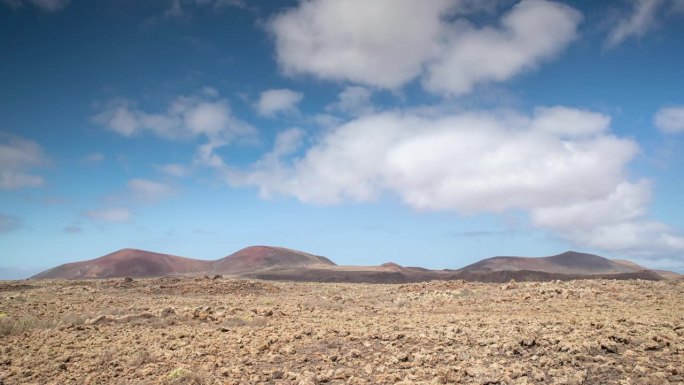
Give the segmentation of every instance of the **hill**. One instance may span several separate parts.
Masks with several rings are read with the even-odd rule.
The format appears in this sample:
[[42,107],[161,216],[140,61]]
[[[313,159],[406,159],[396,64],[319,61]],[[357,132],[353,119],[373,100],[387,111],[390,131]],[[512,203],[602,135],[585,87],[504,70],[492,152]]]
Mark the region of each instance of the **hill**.
[[92,260],[64,264],[38,274],[32,277],[38,279],[79,279],[125,277],[156,277],[174,275],[184,275],[201,274],[211,269],[211,262],[135,249],[123,249]]
[[240,250],[219,260],[214,262],[212,272],[219,274],[241,274],[273,269],[287,269],[320,266],[337,266],[332,261],[327,258],[295,250],[280,247],[260,246],[252,246]]
[[573,275],[587,275],[632,273],[647,269],[628,261],[614,261],[606,258],[591,254],[569,251],[564,253],[547,257],[521,257],[503,256],[488,258],[462,268],[461,271],[472,272],[515,271],[534,271],[554,274]]

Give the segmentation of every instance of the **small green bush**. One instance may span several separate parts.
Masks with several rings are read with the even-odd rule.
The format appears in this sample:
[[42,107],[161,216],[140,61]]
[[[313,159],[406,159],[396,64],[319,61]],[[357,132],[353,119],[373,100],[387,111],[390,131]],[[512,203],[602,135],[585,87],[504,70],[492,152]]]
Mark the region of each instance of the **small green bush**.
[[192,372],[186,369],[182,368],[176,368],[167,375],[167,378],[172,381],[174,381],[180,378],[185,377],[186,377],[192,374]]

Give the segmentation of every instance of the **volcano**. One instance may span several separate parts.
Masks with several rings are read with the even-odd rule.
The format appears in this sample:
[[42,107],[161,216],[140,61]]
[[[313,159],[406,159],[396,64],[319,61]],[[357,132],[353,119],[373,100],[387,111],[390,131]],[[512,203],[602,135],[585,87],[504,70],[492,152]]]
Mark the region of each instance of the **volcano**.
[[32,277],[38,279],[79,279],[125,277],[155,277],[175,275],[192,275],[201,274],[211,269],[212,262],[135,249],[123,249],[95,259],[64,264],[38,274]]

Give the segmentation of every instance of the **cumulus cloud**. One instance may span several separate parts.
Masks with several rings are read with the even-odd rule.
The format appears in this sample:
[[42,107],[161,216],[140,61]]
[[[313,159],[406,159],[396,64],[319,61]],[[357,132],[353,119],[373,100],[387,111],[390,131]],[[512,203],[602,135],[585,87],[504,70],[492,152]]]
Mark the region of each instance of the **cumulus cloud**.
[[624,181],[617,185],[611,193],[601,198],[552,207],[538,208],[531,211],[531,218],[534,224],[542,228],[553,230],[558,235],[576,244],[586,247],[611,251],[641,257],[664,257],[681,254],[684,250],[684,234],[665,224],[648,218],[647,207],[651,199],[650,181],[645,180],[634,182]]
[[28,4],[32,5],[39,9],[43,11],[49,12],[56,11],[60,10],[65,7],[69,4],[70,0],[0,0],[3,3],[11,7],[16,9]]
[[655,25],[657,21],[657,14],[661,7],[665,4],[665,0],[632,0],[632,9],[630,13],[619,19],[607,36],[606,42],[609,47],[614,47],[620,44],[626,40],[633,37],[640,38],[652,29]]
[[275,139],[273,149],[262,157],[256,165],[257,168],[266,168],[271,170],[280,166],[280,161],[282,157],[290,155],[298,150],[301,146],[305,135],[304,131],[298,128],[291,128],[279,133],[278,134]]
[[[539,228],[550,230],[580,246],[639,253],[652,243],[655,229],[660,229],[658,239],[669,240],[658,250],[683,251],[677,246],[683,238],[663,224],[647,219],[647,206],[650,199],[650,183],[644,180],[633,182],[627,178],[625,168],[640,150],[635,142],[609,133],[610,117],[591,111],[556,106],[536,109],[532,115],[509,111],[465,112],[440,116],[394,111],[367,115],[326,131],[304,153],[298,152],[303,142],[303,131],[295,129],[284,131],[278,138],[273,150],[247,170],[233,170],[229,177],[232,184],[256,186],[264,198],[281,195],[294,197],[303,202],[318,204],[334,204],[349,201],[373,201],[388,193],[398,196],[408,206],[421,210],[444,210],[470,214],[487,212],[500,213],[509,210],[522,210],[529,213],[531,222]],[[629,234],[621,244],[617,234]]]
[[661,132],[668,134],[673,134],[684,133],[684,106],[676,106],[672,107],[666,107],[659,110],[654,117],[654,123]]
[[550,134],[563,138],[574,137],[580,137],[602,133],[608,130],[611,121],[610,117],[603,114],[585,110],[560,106],[552,107],[540,107],[535,110],[535,118],[532,124],[531,129],[535,131],[545,131]]
[[462,94],[470,92],[476,84],[482,83],[507,80],[526,70],[534,68],[542,62],[554,57],[576,38],[578,25],[582,19],[582,15],[576,10],[566,5],[547,1],[525,0],[516,5],[512,10],[503,16],[498,27],[477,28],[470,24],[457,24],[450,33],[443,51],[435,61],[429,64],[424,82],[427,89],[448,94]]
[[485,82],[506,80],[556,55],[575,38],[577,26],[582,18],[579,12],[569,6],[542,0],[524,0],[503,16],[498,27],[476,27],[460,16],[473,8],[453,0],[418,1],[414,0],[313,0],[301,2],[298,7],[290,9],[274,17],[268,26],[275,39],[278,62],[284,73],[289,75],[306,74],[322,79],[338,81],[347,81],[394,90],[423,75],[426,89],[437,92],[459,94],[470,91],[474,85]]
[[164,112],[152,113],[144,111],[128,100],[113,100],[108,103],[103,110],[91,118],[94,122],[123,136],[132,137],[148,133],[167,139],[180,139],[201,136],[229,142],[241,136],[251,135],[255,132],[254,128],[233,116],[227,100],[219,97],[215,90],[208,88],[198,95],[177,97]]
[[260,115],[272,117],[277,113],[284,112],[292,112],[297,110],[297,105],[300,103],[304,96],[302,93],[287,89],[273,89],[262,92],[256,106],[257,110]]
[[170,196],[173,192],[173,188],[170,186],[163,183],[141,178],[130,179],[127,185],[129,191],[134,201],[145,203],[155,203],[164,198]]
[[371,102],[372,92],[369,88],[360,86],[347,86],[338,95],[338,101],[327,106],[325,110],[332,111],[339,111],[353,116],[357,116],[374,112],[374,108]]
[[101,125],[107,129],[127,137],[134,137],[148,133],[166,139],[184,139],[200,137],[204,137],[207,141],[198,148],[195,162],[215,167],[218,160],[215,151],[238,140],[254,137],[257,132],[255,128],[237,118],[232,114],[228,101],[220,96],[215,89],[205,87],[200,94],[191,96],[180,96],[173,101],[165,111],[156,113],[147,112],[137,107],[134,103],[124,100],[116,100],[109,102],[101,112],[92,117],[93,122]]
[[[280,175],[274,175],[268,170],[256,170],[250,176],[252,182],[260,186],[265,196],[281,193],[294,196],[306,202],[335,203],[347,200],[365,201],[375,199],[384,191],[397,192],[407,204],[419,209],[498,212],[513,208],[528,208],[602,196],[608,193],[622,177],[622,168],[638,151],[634,142],[609,135],[590,133],[583,136],[574,132],[570,139],[565,139],[565,129],[560,137],[549,125],[548,110],[541,110],[535,116],[527,117],[515,114],[466,113],[436,118],[407,113],[387,112],[361,117],[328,132],[300,158],[295,159]],[[594,124],[595,113],[583,112],[588,125]]]
[[33,169],[43,166],[47,163],[47,158],[44,153],[41,146],[35,142],[10,133],[0,133],[0,189],[16,189],[26,187],[37,187],[44,183],[42,176],[32,173]]
[[92,220],[104,222],[117,223],[129,222],[132,218],[132,214],[130,210],[126,208],[114,207],[116,208],[108,208],[93,210],[86,210],[82,212],[83,216]]
[[183,132],[178,130],[181,123],[181,117],[178,117],[171,113],[167,115],[161,114],[149,114],[139,110],[130,102],[126,100],[116,100],[108,103],[105,109],[92,118],[93,122],[99,124],[112,131],[123,136],[131,137],[139,134],[145,131],[149,131],[159,136],[168,138],[178,136]]
[[0,234],[8,233],[17,229],[22,226],[22,220],[14,216],[2,214],[0,214]]
[[286,11],[271,20],[269,29],[275,37],[278,62],[286,74],[310,74],[322,79],[349,81],[387,88],[396,88],[419,75],[424,61],[439,50],[439,41],[444,29],[442,19],[454,6],[454,2],[449,0],[418,1],[412,0],[378,0],[374,1],[352,0],[316,0],[301,2],[298,7]]
[[646,206],[651,197],[650,184],[646,179],[633,183],[624,181],[620,183],[610,193],[596,199],[584,200],[562,205],[536,208],[531,215],[533,222],[543,227],[553,229],[563,233],[570,234],[577,229],[587,229],[597,226],[614,225],[624,223],[642,217],[646,214]]

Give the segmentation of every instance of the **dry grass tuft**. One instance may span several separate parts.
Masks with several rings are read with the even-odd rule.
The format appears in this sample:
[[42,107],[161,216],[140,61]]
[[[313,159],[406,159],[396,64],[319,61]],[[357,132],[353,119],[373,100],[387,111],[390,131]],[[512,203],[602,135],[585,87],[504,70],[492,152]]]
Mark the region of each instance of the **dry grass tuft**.
[[184,368],[177,368],[172,371],[162,380],[162,384],[167,385],[202,385],[206,383],[206,377],[200,374],[196,373]]
[[0,317],[0,336],[5,336],[17,334],[35,329],[47,329],[55,326],[54,322],[39,319],[31,316],[16,319],[14,317],[5,315],[6,316]]
[[157,357],[150,353],[146,348],[142,348],[134,353],[130,358],[130,362],[129,362],[132,367],[138,368],[143,366],[147,364],[157,362]]

